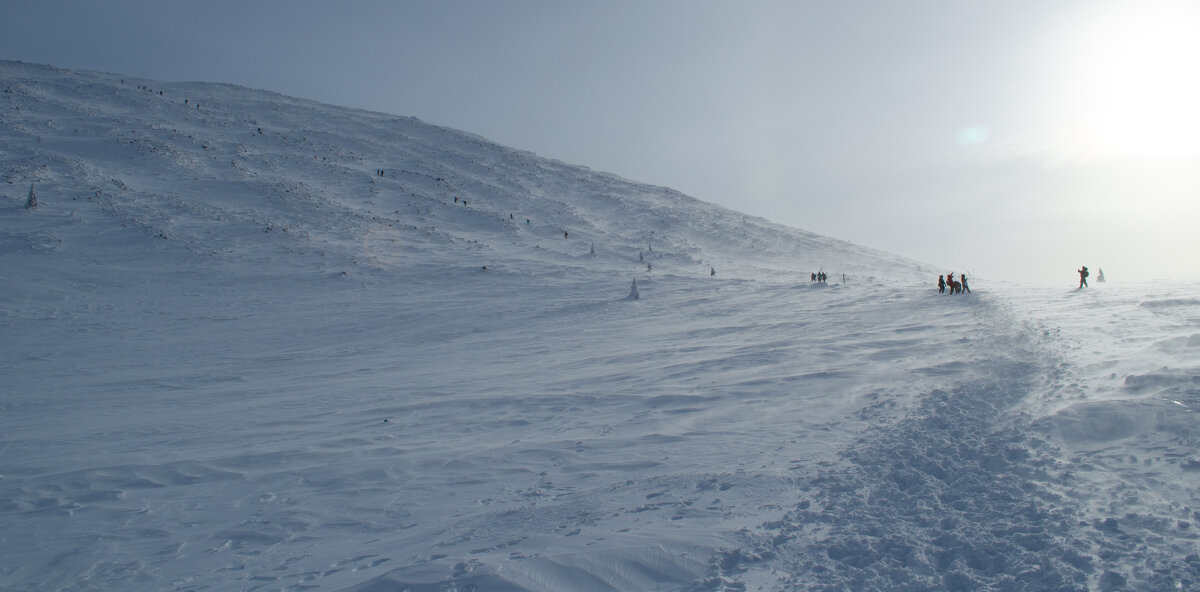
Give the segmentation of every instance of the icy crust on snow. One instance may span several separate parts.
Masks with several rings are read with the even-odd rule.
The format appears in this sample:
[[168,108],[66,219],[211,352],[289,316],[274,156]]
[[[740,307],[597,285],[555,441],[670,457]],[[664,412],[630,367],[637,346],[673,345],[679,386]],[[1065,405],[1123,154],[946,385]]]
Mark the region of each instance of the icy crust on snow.
[[[0,61],[0,283],[0,588],[16,590],[461,590],[544,591],[659,590],[1187,590],[1200,584],[1196,525],[1200,286],[1107,283],[1079,292],[973,282],[974,295],[938,296],[929,270],[906,260],[740,215],[678,194],[493,145],[484,139],[408,119],[326,106],[233,86],[164,83]],[[823,265],[833,282],[810,284],[808,274]],[[23,208],[30,183],[37,186],[39,208]]]

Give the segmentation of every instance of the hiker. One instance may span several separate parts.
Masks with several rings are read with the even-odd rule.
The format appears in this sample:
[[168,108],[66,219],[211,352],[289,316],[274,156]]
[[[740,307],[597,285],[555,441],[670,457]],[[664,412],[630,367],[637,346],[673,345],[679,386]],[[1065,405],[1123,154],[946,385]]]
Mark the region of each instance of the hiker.
[[944,295],[946,287],[946,283],[943,275],[939,275],[938,281],[939,293]]
[[812,274],[811,272],[811,282],[814,283],[817,281],[817,275],[814,271]]
[[1087,278],[1089,275],[1088,269],[1086,266],[1082,266],[1081,269],[1077,270],[1080,276],[1080,283],[1079,288],[1081,289],[1088,286],[1087,282]]
[[961,288],[964,293],[970,293],[970,289],[969,289],[967,276],[964,274],[960,274]]

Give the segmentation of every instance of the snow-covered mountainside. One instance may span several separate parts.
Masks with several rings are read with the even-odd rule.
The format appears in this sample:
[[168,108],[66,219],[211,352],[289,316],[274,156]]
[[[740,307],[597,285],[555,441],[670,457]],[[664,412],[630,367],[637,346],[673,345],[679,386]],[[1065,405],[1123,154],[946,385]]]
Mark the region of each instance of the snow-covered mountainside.
[[[169,83],[0,61],[0,590],[470,590],[590,592],[608,590],[1184,590],[1200,588],[1200,458],[1193,449],[1200,432],[1200,286],[1107,284],[1056,290],[973,282],[971,295],[939,295],[933,283],[941,270],[699,202],[687,196],[496,145],[482,138],[405,118],[334,107],[235,86]],[[830,282],[809,281],[822,268]]]
[[89,201],[112,218],[185,250],[220,256],[265,256],[270,252],[325,254],[313,267],[340,272],[345,264],[379,268],[423,263],[445,269],[504,270],[522,263],[541,264],[545,270],[583,267],[627,276],[649,261],[698,276],[712,265],[722,272],[752,264],[861,274],[859,280],[881,273],[912,271],[912,262],[787,228],[704,203],[665,188],[648,186],[503,147],[479,137],[401,117],[350,110],[227,85],[169,84],[5,62],[1,65],[5,182],[12,185],[9,198],[23,201],[30,182],[52,202]]

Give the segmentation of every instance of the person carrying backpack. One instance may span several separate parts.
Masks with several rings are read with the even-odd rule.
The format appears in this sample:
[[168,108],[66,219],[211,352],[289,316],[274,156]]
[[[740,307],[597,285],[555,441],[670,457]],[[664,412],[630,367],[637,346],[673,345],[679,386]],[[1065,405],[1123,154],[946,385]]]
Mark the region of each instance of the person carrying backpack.
[[1087,278],[1089,274],[1088,268],[1086,266],[1082,266],[1078,271],[1080,278],[1080,283],[1079,288],[1088,287]]

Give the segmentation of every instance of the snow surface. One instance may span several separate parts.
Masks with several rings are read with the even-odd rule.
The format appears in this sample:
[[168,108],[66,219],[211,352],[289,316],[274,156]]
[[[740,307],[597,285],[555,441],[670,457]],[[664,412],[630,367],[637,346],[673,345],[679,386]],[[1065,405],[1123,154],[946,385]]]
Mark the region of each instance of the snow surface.
[[[934,267],[733,212],[674,192],[551,160],[407,118],[334,107],[228,85],[168,83],[0,61],[0,576],[1,590],[473,590],[586,592],[610,590],[1200,590],[1199,525],[1200,285],[1105,283],[1075,291],[1070,270],[1057,290],[972,280],[972,295],[938,295]],[[818,268],[830,273],[828,285],[808,281]],[[32,184],[40,205],[24,208]]]

